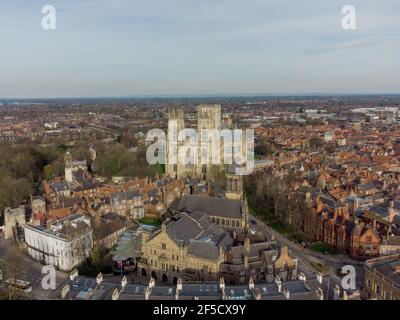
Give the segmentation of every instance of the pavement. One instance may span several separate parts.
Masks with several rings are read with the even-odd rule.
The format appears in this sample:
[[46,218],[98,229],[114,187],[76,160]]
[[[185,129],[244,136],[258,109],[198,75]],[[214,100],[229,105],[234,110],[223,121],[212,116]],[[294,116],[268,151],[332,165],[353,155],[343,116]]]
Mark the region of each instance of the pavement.
[[269,238],[274,237],[274,239],[287,246],[292,257],[298,259],[298,269],[305,274],[307,278],[311,278],[315,277],[318,270],[310,263],[320,263],[323,265],[330,267],[330,272],[331,277],[340,282],[340,278],[336,273],[337,270],[345,265],[351,265],[355,267],[357,288],[361,288],[363,284],[365,272],[364,267],[364,263],[362,262],[350,259],[348,256],[340,254],[336,255],[323,254],[319,252],[310,249],[304,248],[300,245],[288,239],[284,236],[271,228],[258,218],[250,215],[250,221],[254,221],[257,223],[252,227]]
[[[27,274],[23,280],[31,282],[32,286],[32,296],[36,299],[46,299],[48,295],[52,292],[52,289],[47,289],[47,290],[42,287],[42,278],[47,275],[42,273],[43,265],[27,256],[23,255],[22,258],[27,267]],[[6,263],[6,257],[9,250],[14,244],[10,241],[3,239],[0,233],[0,270],[3,270]],[[56,287],[60,285],[69,275],[56,269]]]

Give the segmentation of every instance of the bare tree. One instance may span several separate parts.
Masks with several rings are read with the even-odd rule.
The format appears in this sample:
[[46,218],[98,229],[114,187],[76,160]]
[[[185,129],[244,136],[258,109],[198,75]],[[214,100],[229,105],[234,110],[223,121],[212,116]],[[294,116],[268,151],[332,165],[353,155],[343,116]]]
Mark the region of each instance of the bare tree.
[[0,268],[3,272],[4,281],[11,280],[12,285],[7,288],[7,291],[9,295],[9,299],[12,300],[16,299],[22,296],[22,294],[15,286],[17,279],[26,281],[28,275],[29,269],[29,265],[26,260],[21,249],[21,248],[14,246],[7,251],[3,264]]

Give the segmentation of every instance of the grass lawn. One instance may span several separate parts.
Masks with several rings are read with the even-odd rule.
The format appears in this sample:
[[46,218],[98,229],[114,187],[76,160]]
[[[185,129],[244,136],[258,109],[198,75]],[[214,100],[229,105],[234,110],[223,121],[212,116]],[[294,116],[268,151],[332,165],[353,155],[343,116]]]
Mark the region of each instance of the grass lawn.
[[320,263],[315,263],[311,262],[311,265],[319,271],[320,273],[325,274],[330,272],[330,267],[327,266]]
[[162,220],[158,218],[148,217],[143,217],[145,218],[135,220],[136,223],[140,223],[155,226],[160,226],[162,224]]
[[325,253],[329,254],[334,255],[338,254],[338,251],[336,249],[329,247],[329,246],[319,242],[311,246],[311,250],[312,249],[318,252],[325,254]]

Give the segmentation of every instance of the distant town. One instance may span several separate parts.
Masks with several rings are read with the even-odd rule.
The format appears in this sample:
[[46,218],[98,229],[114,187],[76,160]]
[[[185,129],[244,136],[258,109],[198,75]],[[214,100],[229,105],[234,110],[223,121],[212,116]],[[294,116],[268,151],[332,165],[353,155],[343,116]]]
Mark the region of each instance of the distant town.
[[[163,98],[123,98],[2,100],[0,105],[0,299],[49,300],[313,300],[400,300],[400,95],[347,95],[343,96],[306,96]],[[223,163],[171,163],[169,147],[160,154],[166,160],[152,165],[145,158],[150,144],[147,133],[155,127],[169,133],[171,119],[181,128],[204,130],[250,130],[254,131],[252,172],[248,175],[238,174],[239,164]],[[248,156],[245,141],[242,147],[247,162]],[[226,152],[225,140],[219,151]]]

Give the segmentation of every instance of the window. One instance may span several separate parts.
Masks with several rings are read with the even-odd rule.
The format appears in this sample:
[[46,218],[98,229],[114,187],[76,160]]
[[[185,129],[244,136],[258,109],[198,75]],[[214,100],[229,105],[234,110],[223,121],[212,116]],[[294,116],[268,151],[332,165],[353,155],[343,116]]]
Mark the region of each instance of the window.
[[174,260],[174,254],[172,254],[172,260]]
[[381,290],[379,285],[377,285],[376,288],[376,292],[379,296],[381,294]]
[[162,243],[161,248],[162,246],[162,250],[166,250],[166,244],[164,243]]

